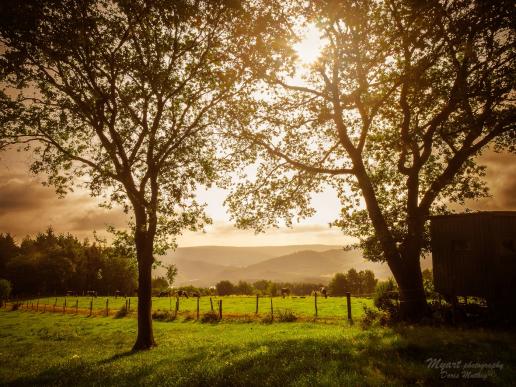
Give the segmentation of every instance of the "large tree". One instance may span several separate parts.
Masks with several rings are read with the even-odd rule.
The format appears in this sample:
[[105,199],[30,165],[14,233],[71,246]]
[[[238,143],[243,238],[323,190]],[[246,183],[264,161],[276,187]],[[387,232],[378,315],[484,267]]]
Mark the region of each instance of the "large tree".
[[0,40],[3,47],[1,61],[3,89],[2,132],[3,145],[14,143],[29,144],[36,158],[31,171],[45,174],[61,194],[73,183],[81,180],[93,195],[102,195],[107,206],[120,204],[131,217],[130,237],[134,241],[139,273],[138,298],[138,334],[134,349],[139,350],[154,346],[151,315],[151,272],[156,253],[174,245],[175,237],[185,229],[199,230],[208,219],[203,212],[204,206],[195,201],[195,190],[200,185],[208,186],[218,179],[223,165],[217,161],[217,142],[213,134],[216,127],[222,125],[225,105],[246,87],[251,74],[244,71],[247,60],[252,58],[252,41],[244,39],[243,31],[254,28],[238,1],[200,1],[74,0],[54,1],[33,0],[29,1],[2,1],[1,6]]
[[[240,226],[262,230],[282,219],[289,225],[294,216],[310,216],[314,210],[310,206],[311,194],[329,186],[335,188],[342,203],[342,210],[335,223],[349,235],[357,237],[368,258],[387,262],[400,288],[402,313],[407,318],[418,318],[426,311],[426,303],[420,267],[420,256],[429,248],[426,222],[430,215],[448,211],[448,205],[487,194],[482,178],[485,169],[477,163],[477,156],[491,144],[495,150],[515,150],[515,58],[514,7],[511,1],[436,1],[420,2],[395,0],[375,1],[334,1],[327,0],[300,3],[296,16],[285,20],[284,32],[285,46],[295,47],[300,23],[315,24],[321,32],[325,46],[316,62],[302,68],[295,49],[269,50],[271,66],[263,73],[262,82],[268,93],[257,94],[252,109],[252,118],[243,120],[238,134],[229,134],[241,144],[252,145],[258,154],[248,154],[252,163],[261,162],[254,177],[238,185],[227,201]],[[235,111],[235,116],[246,117],[246,110]]]

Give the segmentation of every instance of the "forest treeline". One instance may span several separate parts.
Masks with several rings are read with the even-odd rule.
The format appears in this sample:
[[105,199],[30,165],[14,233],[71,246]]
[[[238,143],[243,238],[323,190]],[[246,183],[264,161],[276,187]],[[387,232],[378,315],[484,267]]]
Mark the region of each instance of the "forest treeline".
[[[81,296],[92,289],[100,295],[113,295],[117,290],[123,295],[134,295],[137,288],[137,270],[136,261],[127,250],[120,246],[108,246],[98,241],[81,240],[70,234],[57,234],[51,228],[33,237],[27,236],[18,245],[10,234],[0,234],[0,278],[8,280],[12,287],[12,296],[61,295],[71,291]],[[242,281],[235,283],[225,280],[217,283],[214,289],[189,286],[178,288],[192,293],[227,295],[280,295],[280,288],[288,288],[292,295],[308,295],[326,285],[322,283],[301,282],[297,283],[260,280],[252,282]],[[326,287],[330,295],[343,295],[347,292],[357,295],[373,293],[377,282],[373,272],[368,270],[358,272],[353,268],[346,273],[337,273]],[[165,277],[153,278],[152,287],[155,296],[173,286]]]
[[72,291],[80,295],[90,290],[96,291],[100,294],[113,294],[117,290],[124,294],[134,294],[137,287],[137,268],[136,261],[120,248],[112,247],[107,247],[97,241],[93,242],[86,240],[81,242],[78,238],[70,234],[56,234],[50,227],[45,233],[39,233],[34,237],[27,237],[18,245],[10,234],[0,234],[0,277],[9,280],[12,286],[12,294],[16,296],[66,294],[67,291]]

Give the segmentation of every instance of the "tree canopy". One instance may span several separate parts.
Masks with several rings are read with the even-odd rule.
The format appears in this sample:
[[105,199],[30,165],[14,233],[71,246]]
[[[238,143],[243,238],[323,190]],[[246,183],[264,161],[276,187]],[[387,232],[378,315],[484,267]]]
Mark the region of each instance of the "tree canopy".
[[284,37],[289,48],[298,40],[298,28],[300,21],[317,26],[325,44],[318,60],[303,67],[295,50],[269,50],[269,61],[274,64],[263,74],[262,83],[267,92],[256,97],[249,120],[243,122],[235,138],[237,146],[248,143],[257,153],[249,153],[249,163],[260,164],[256,175],[237,185],[227,202],[239,226],[263,230],[281,220],[288,224],[296,217],[307,217],[315,212],[310,205],[311,195],[329,187],[335,189],[343,206],[334,223],[348,235],[356,236],[368,259],[387,261],[401,289],[402,306],[408,316],[420,316],[426,306],[419,263],[421,253],[428,249],[427,219],[431,215],[449,211],[449,203],[464,204],[465,199],[487,195],[487,188],[483,182],[484,168],[475,160],[490,144],[495,151],[515,149],[515,112],[514,95],[515,58],[514,7],[507,1],[482,2],[456,1],[409,2],[403,1],[328,1],[300,3],[295,17],[284,23]]
[[185,229],[200,230],[208,221],[203,204],[196,201],[195,193],[198,186],[209,186],[224,175],[224,161],[219,159],[215,130],[224,124],[225,108],[247,85],[253,74],[245,70],[253,57],[254,40],[246,38],[254,27],[247,16],[251,14],[237,1],[182,1],[70,0],[45,2],[34,0],[25,2],[4,1],[1,8],[0,41],[5,49],[1,56],[3,89],[2,96],[2,144],[28,144],[36,156],[31,171],[45,174],[61,195],[65,193],[72,183],[81,182],[95,195],[104,197],[106,206],[121,205],[131,217],[129,239],[134,240],[139,272],[139,330],[135,349],[144,349],[154,345],[151,316],[151,270],[155,254],[175,245],[175,237]]
[[[114,294],[117,290],[126,295],[132,295],[137,287],[137,270],[135,257],[127,255],[115,247],[109,247],[97,242],[92,243],[87,240],[82,242],[72,235],[68,234],[56,234],[50,227],[45,233],[39,233],[33,237],[27,237],[18,245],[13,241],[9,249],[0,249],[0,256],[4,262],[4,266],[0,271],[0,278],[8,279],[12,283],[13,293],[18,296],[66,294],[69,290],[79,295],[92,290],[104,295]],[[5,236],[0,233],[0,240],[10,239],[10,235]]]

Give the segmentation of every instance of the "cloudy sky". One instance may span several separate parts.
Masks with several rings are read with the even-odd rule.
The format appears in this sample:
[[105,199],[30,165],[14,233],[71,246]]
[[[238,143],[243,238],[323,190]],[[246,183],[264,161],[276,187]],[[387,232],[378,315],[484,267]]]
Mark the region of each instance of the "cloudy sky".
[[[71,193],[63,199],[59,199],[52,188],[43,186],[43,178],[29,174],[30,154],[8,151],[0,154],[0,232],[11,232],[18,240],[29,234],[33,234],[50,226],[60,232],[70,232],[82,238],[92,237],[93,229],[104,235],[107,224],[123,228],[126,221],[125,215],[118,209],[108,210],[98,207],[98,201],[81,190]],[[264,234],[256,235],[251,231],[236,230],[230,222],[222,203],[224,199],[225,192],[219,189],[199,192],[199,198],[208,204],[208,213],[214,219],[214,224],[206,228],[206,233],[187,233],[179,239],[180,246],[213,245],[237,245],[242,246],[265,245],[313,244],[337,244],[344,245],[352,241],[339,230],[328,226],[338,213],[339,209],[338,202],[333,192],[325,192],[314,197],[314,203],[317,210],[317,215],[291,228],[273,229]],[[475,202],[468,203],[469,208],[480,210],[516,210],[516,155],[488,153],[480,159],[488,168],[487,179],[492,191],[492,197]]]

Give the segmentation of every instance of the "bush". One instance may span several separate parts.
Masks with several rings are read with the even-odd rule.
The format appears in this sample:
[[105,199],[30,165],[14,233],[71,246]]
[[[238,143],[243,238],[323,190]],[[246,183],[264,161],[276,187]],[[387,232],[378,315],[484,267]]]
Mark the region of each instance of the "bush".
[[122,318],[128,315],[128,311],[124,304],[117,312],[116,311],[115,318]]
[[209,312],[203,314],[200,321],[202,322],[200,323],[214,323],[219,321],[219,317],[217,313],[213,311],[209,311]]
[[277,320],[280,322],[293,322],[297,320],[297,316],[290,310],[286,309],[287,310],[278,310],[277,316]]
[[3,279],[0,279],[0,307],[3,306],[3,302],[8,299],[11,293],[12,289],[11,283],[7,280]]
[[363,308],[364,312],[364,316],[361,321],[362,328],[366,329],[370,327],[379,325],[384,326],[388,325],[395,321],[397,314],[389,311],[375,310],[364,305]]
[[11,305],[11,309],[9,310],[14,311],[15,311],[19,309],[19,308],[24,304],[20,302],[16,302],[12,304]]
[[273,317],[270,313],[268,314],[267,314],[261,318],[261,323],[267,324],[271,324],[273,321]]
[[397,286],[392,278],[388,280],[378,283],[375,290],[374,301],[374,305],[379,309],[383,311],[394,312],[397,308],[394,302],[394,300],[398,298],[398,293]]
[[152,313],[152,318],[153,320],[162,321],[173,321],[176,319],[176,315],[169,311],[164,311],[158,310]]

